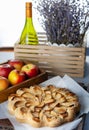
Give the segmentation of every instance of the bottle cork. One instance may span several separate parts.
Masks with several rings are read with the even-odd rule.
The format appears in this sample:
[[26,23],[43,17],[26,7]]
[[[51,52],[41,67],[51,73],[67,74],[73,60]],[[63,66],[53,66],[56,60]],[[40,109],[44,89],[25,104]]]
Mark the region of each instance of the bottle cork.
[[31,8],[32,6],[32,2],[26,2],[26,8]]

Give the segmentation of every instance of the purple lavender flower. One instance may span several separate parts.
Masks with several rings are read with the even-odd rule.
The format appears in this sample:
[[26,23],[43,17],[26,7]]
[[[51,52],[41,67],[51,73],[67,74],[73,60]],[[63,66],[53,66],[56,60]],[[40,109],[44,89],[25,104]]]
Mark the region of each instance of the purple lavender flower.
[[89,26],[89,19],[87,21],[87,18],[89,18],[89,3],[88,0],[86,0],[86,4],[81,4],[80,0],[43,0],[36,2],[38,1],[34,0],[36,3],[36,8],[38,12],[39,12],[41,17],[40,19],[40,23],[41,23],[43,27],[46,32],[48,39],[51,43],[55,43],[59,44],[63,43],[65,44],[72,43],[73,45],[77,43],[81,44],[80,45],[80,47],[83,43],[83,39],[87,30]]

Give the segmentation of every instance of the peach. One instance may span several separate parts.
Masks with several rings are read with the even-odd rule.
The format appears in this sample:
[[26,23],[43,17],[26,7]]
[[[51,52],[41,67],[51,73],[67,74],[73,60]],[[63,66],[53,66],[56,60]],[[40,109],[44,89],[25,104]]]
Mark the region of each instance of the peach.
[[7,78],[0,76],[0,91],[1,91],[9,87],[9,80]]

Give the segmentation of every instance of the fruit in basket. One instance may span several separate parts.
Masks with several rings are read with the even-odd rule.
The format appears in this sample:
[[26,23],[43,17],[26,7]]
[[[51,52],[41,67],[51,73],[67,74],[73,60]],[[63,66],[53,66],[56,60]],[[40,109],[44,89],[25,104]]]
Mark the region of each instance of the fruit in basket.
[[9,87],[9,80],[7,78],[0,76],[0,91],[1,91]]
[[24,64],[25,63],[21,60],[19,59],[12,59],[8,61],[8,65],[9,64],[15,68],[15,69],[20,70],[21,70],[21,69]]
[[7,64],[3,64],[1,65],[0,66],[0,76],[2,76],[8,78],[9,73],[14,69],[11,65]]
[[24,65],[21,70],[21,71],[26,73],[26,75],[30,78],[37,76],[39,74],[39,70],[38,66],[32,63],[27,63],[29,64]]
[[15,69],[11,71],[8,76],[8,79],[11,85],[15,85],[22,82],[26,79],[26,77],[25,73]]

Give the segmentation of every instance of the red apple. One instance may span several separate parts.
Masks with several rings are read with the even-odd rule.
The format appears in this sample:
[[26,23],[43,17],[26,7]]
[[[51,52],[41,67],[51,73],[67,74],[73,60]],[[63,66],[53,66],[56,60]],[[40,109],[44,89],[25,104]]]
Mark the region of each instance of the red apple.
[[9,87],[9,80],[7,78],[0,76],[0,91],[1,91]]
[[21,72],[15,69],[11,71],[8,76],[9,82],[12,84],[10,85],[15,85],[22,82],[26,79],[26,76],[24,72]]
[[13,60],[9,60],[8,63],[9,64],[15,68],[15,69],[20,70],[21,70],[21,69],[24,64],[25,63],[21,60],[17,59],[11,59]]
[[9,73],[14,69],[11,65],[7,64],[3,64],[1,65],[0,66],[0,76],[2,76],[8,78]]
[[39,71],[38,65],[37,67],[35,64],[30,63],[25,65],[24,65],[21,70],[21,71],[26,73],[26,75],[30,78],[35,76],[38,75]]

